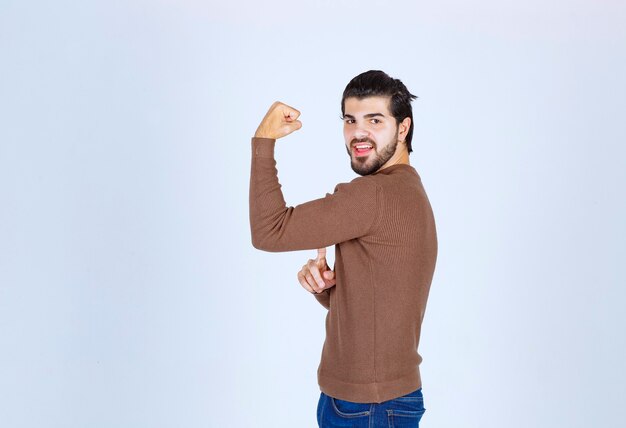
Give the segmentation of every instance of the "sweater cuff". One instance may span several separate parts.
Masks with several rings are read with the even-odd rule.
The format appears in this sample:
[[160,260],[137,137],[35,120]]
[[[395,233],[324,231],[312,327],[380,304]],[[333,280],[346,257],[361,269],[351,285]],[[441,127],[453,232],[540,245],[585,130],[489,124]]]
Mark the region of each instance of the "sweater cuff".
[[330,309],[330,289],[325,289],[323,292],[319,293],[314,293],[313,295],[319,303],[323,306],[328,310]]
[[276,139],[259,137],[252,137],[252,157],[270,158],[274,158],[274,151]]

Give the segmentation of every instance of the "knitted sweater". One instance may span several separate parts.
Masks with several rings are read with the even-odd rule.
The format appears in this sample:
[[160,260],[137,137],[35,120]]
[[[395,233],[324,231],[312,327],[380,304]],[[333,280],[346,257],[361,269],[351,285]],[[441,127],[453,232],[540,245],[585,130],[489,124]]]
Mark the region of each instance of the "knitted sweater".
[[417,350],[420,338],[421,326],[437,258],[437,238],[433,212],[417,171],[409,164],[396,164],[336,186],[333,194],[292,207],[286,205],[278,178],[274,153],[276,139],[253,137],[249,201],[252,242],[255,248],[272,252],[314,249],[335,245],[335,270],[336,285],[314,296],[328,310],[325,321],[326,336],[317,373],[318,383],[322,392],[338,399],[363,403],[379,403],[407,394],[422,386],[419,367],[422,359]]

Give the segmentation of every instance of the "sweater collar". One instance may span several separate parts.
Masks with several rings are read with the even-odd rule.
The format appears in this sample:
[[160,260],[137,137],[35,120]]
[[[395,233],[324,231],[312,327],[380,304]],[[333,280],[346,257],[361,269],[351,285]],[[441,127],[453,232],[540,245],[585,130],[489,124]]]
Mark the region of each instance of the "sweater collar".
[[377,171],[371,175],[388,174],[395,172],[396,170],[400,170],[405,169],[410,170],[414,172],[416,171],[414,167],[408,164],[401,163],[399,164],[395,164],[385,168]]

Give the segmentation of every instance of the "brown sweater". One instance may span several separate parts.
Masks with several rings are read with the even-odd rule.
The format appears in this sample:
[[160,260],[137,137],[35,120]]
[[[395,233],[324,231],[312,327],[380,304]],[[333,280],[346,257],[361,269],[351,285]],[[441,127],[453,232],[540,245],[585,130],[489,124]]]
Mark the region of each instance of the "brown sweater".
[[325,323],[326,335],[317,376],[321,391],[330,396],[354,402],[378,403],[404,395],[422,386],[419,365],[422,359],[417,350],[423,318],[437,257],[437,242],[435,222],[429,201],[416,170],[408,164],[395,164],[370,175],[358,177],[348,183],[341,183],[336,186],[333,194],[292,207],[286,206],[278,179],[274,155],[275,139],[253,138],[249,202],[252,242],[255,248],[273,252],[313,249],[335,245],[335,265],[336,285],[314,297],[328,310]]

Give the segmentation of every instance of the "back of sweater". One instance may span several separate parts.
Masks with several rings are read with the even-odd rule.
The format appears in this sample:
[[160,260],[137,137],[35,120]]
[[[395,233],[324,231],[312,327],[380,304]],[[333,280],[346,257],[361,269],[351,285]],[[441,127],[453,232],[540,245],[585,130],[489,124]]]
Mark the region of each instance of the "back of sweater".
[[381,402],[404,395],[422,386],[419,368],[422,359],[418,352],[421,327],[437,256],[437,238],[433,212],[417,171],[408,164],[397,164],[337,186],[333,194],[293,207],[286,207],[279,184],[274,156],[275,140],[253,138],[250,190],[250,220],[253,244],[257,248],[269,251],[284,251],[312,249],[335,245],[335,269],[336,285],[315,297],[328,311],[326,318],[326,337],[317,374],[321,391],[332,397],[362,403]]

